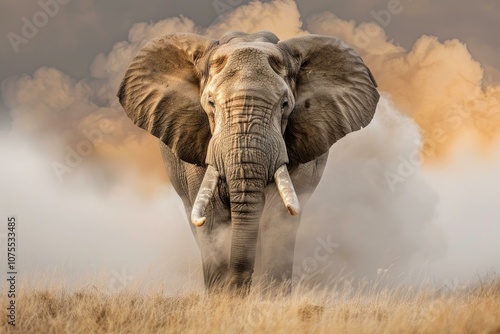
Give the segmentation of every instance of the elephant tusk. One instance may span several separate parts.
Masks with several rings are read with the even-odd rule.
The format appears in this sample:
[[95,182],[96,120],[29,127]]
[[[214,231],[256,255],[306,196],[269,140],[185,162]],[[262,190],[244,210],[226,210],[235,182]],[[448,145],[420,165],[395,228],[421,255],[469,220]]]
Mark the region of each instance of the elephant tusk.
[[289,213],[294,216],[298,214],[300,210],[300,205],[289,174],[286,164],[283,164],[275,173],[274,178],[280,195]]
[[213,167],[209,165],[207,169],[202,182],[195,201],[193,207],[191,217],[191,221],[194,226],[199,227],[205,223],[206,219],[205,215],[205,211],[209,203],[212,198],[219,179],[219,172]]

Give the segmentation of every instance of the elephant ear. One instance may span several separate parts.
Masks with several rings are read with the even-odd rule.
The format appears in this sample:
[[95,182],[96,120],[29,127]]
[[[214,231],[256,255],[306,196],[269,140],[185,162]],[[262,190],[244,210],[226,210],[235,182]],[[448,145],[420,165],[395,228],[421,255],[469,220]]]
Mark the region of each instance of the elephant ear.
[[151,41],[139,51],[127,70],[121,84],[118,94],[119,100],[129,118],[138,126],[154,135],[171,148],[175,155],[186,162],[204,166],[207,148],[211,135],[208,118],[200,103],[200,97],[201,71],[197,69],[196,64],[207,52],[216,41],[193,34],[172,34],[155,39]]
[[377,85],[370,71],[355,51],[337,38],[317,35],[309,35],[289,39],[279,43],[290,55],[292,60],[290,78],[292,85],[295,77],[295,106],[289,117],[284,136],[291,165],[295,165],[313,160],[328,151],[332,144],[349,133],[365,127],[372,119],[379,99],[379,95],[376,89]]

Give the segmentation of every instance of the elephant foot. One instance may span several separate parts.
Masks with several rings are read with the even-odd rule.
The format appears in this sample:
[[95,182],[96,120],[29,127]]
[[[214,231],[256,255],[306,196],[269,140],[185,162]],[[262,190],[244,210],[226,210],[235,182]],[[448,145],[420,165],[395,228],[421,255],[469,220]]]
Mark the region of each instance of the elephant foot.
[[208,264],[210,263],[204,263],[204,280],[206,291],[209,293],[221,293],[227,290],[228,284],[228,279],[227,266],[218,264],[219,265]]
[[232,295],[245,296],[249,294],[252,283],[252,273],[247,273],[231,274],[224,270],[218,270],[216,271],[211,271],[205,275],[205,283],[206,291],[210,294],[228,293]]
[[252,272],[243,272],[245,273],[230,274],[231,278],[229,282],[229,291],[233,294],[235,294],[243,297],[248,295],[250,293],[250,289],[252,284]]
[[272,275],[274,274],[266,274],[262,275],[259,285],[263,293],[272,297],[276,297],[287,296],[291,295],[292,289],[292,280],[290,275],[278,274]]

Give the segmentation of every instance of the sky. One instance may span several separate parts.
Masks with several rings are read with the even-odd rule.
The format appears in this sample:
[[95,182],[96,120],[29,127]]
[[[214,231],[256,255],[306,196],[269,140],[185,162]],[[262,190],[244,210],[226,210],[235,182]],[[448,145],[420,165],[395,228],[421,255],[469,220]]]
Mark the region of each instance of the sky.
[[[146,258],[160,278],[167,272],[170,283],[183,281],[179,275],[199,266],[198,253],[176,196],[169,187],[155,138],[136,128],[124,115],[115,95],[124,71],[139,48],[154,36],[181,31],[194,32],[216,38],[228,30],[256,31],[271,30],[282,39],[310,33],[338,36],[354,48],[373,72],[382,95],[374,121],[364,131],[350,135],[333,146],[324,178],[307,206],[299,234],[295,272],[309,275],[311,280],[323,282],[343,270],[359,277],[370,277],[384,270],[407,272],[425,267],[432,275],[450,281],[498,270],[499,209],[500,131],[500,3],[492,1],[375,0],[361,1],[280,0],[259,2],[236,0],[178,2],[170,1],[116,1],[42,0],[35,2],[0,0],[1,57],[0,150],[9,159],[0,169],[3,188],[0,198],[0,214],[15,214],[21,217],[26,270],[56,268],[71,277],[103,269],[109,281],[131,270],[137,278]],[[321,242],[318,236],[331,237],[339,246],[325,262],[310,257]],[[89,252],[87,242],[97,245]],[[129,245],[136,244],[139,254]],[[96,237],[96,229],[104,233]]]

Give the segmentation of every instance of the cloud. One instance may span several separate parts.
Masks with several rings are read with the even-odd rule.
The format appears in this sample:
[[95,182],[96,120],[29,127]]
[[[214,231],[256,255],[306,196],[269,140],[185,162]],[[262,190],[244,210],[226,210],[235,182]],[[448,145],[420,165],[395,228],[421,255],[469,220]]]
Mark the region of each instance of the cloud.
[[373,72],[381,90],[390,93],[397,109],[414,119],[422,129],[426,143],[422,154],[426,161],[440,160],[447,157],[461,133],[474,132],[480,139],[480,145],[494,145],[500,136],[500,87],[484,77],[484,71],[480,64],[473,59],[465,44],[456,39],[440,42],[437,37],[423,35],[417,40],[411,50],[406,50],[388,39],[383,29],[377,23],[362,23],[357,25],[352,21],[346,21],[338,18],[331,12],[308,18],[307,29],[314,33],[338,36],[356,49]]
[[92,87],[83,81],[77,82],[69,76],[54,68],[41,67],[31,75],[23,75],[11,78],[3,82],[3,94],[6,104],[10,107],[11,115],[14,120],[14,130],[30,135],[39,136],[41,140],[46,131],[58,134],[66,130],[74,129],[76,122],[96,109],[96,105],[91,102]]
[[101,80],[99,89],[97,92],[100,99],[119,110],[121,109],[118,103],[116,96],[120,82],[127,68],[138,50],[146,44],[152,38],[175,32],[189,32],[194,33],[199,32],[198,28],[193,21],[184,17],[174,17],[154,23],[138,23],[133,25],[129,32],[128,41],[124,41],[116,43],[108,54],[101,54],[97,55],[90,67],[92,77]]
[[267,3],[254,1],[246,5],[241,6],[234,10],[223,15],[212,25],[205,30],[206,34],[215,38],[219,37],[229,30],[237,30],[251,33],[263,30],[268,30],[273,32],[281,39],[285,39],[306,33],[301,29],[302,25],[299,12],[296,3],[290,0],[277,0]]

